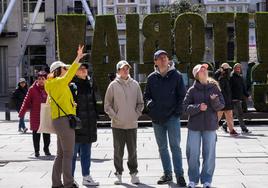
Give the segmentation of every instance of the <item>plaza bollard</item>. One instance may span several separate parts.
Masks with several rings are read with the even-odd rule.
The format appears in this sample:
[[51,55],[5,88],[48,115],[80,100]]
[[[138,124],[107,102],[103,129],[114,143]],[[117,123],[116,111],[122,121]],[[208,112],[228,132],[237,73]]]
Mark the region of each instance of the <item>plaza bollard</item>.
[[6,121],[10,121],[10,112],[9,103],[5,103],[5,119]]

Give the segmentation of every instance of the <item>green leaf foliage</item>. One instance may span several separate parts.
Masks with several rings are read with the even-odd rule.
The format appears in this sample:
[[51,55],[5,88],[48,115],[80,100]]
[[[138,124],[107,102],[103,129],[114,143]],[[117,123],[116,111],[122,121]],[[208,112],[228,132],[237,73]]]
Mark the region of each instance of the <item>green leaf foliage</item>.
[[85,42],[86,30],[86,17],[85,15],[77,14],[73,14],[63,15],[59,14],[58,16],[57,14],[57,42],[58,56],[59,60],[60,60],[67,64],[71,64],[74,60],[77,54],[77,49],[79,44],[84,44]]
[[167,51],[170,56],[171,56],[172,52],[172,46],[171,39],[172,41],[171,34],[171,19],[170,14],[166,13],[161,13],[163,14],[153,14],[147,15],[144,19],[142,27],[142,31],[145,38],[143,46],[143,50],[144,54],[143,55],[143,59],[144,63],[152,63],[153,59],[153,55],[156,50],[158,49],[162,49]]
[[236,13],[235,20],[235,58],[237,62],[248,61],[249,59],[249,45],[248,41],[249,35],[249,17],[248,13]]
[[233,23],[234,21],[234,13],[208,13],[207,16],[207,23],[209,23],[213,24],[213,34],[214,40],[213,38],[214,54],[214,61],[217,62],[222,63],[227,61],[227,41],[228,37],[227,28],[227,23]]

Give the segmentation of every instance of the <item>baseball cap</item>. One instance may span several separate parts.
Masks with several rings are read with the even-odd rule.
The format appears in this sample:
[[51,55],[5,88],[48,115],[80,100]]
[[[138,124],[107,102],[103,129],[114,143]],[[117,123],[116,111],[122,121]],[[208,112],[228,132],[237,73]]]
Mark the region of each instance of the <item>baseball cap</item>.
[[154,60],[158,59],[161,54],[169,55],[168,54],[165,50],[157,50],[154,54]]
[[71,65],[68,65],[60,61],[56,61],[52,63],[50,67],[50,72],[52,72],[56,70],[57,68],[62,67],[68,67]]
[[193,68],[192,73],[195,79],[197,74],[203,66],[205,68],[207,69],[208,68],[208,64],[198,64]]
[[26,82],[25,78],[20,78],[19,81],[19,83],[25,82],[26,84]]
[[227,63],[223,63],[221,66],[221,68],[226,69],[232,69],[232,67]]
[[122,60],[120,61],[116,64],[116,69],[118,70],[124,67],[124,66],[128,66],[130,69],[131,67],[127,61],[123,60]]

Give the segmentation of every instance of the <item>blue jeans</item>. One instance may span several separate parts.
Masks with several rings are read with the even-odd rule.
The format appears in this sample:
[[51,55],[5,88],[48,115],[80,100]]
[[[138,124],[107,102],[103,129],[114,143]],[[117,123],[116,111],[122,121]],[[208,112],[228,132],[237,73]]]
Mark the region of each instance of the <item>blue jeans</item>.
[[[193,182],[198,183],[200,178],[202,184],[207,183],[205,182],[211,183],[215,167],[216,153],[216,142],[217,138],[216,131],[196,131],[188,130],[187,142],[186,151],[188,166],[188,171],[189,181]],[[200,153],[201,141],[202,143],[202,155],[203,161],[201,173],[200,175]]]
[[77,154],[79,153],[80,155],[80,159],[82,171],[82,176],[86,176],[90,175],[91,156],[91,147],[92,143],[88,143],[84,144],[80,143],[76,143],[75,145],[73,158],[72,161],[72,174],[74,177],[74,174],[76,163]]
[[19,130],[24,130],[26,128],[25,125],[24,117],[23,117],[19,119]]
[[163,169],[164,169],[164,174],[168,175],[172,174],[172,170],[171,161],[168,149],[168,139],[169,141],[169,145],[171,150],[174,169],[176,176],[183,176],[182,159],[182,155],[180,145],[181,138],[180,125],[180,119],[177,117],[173,116],[164,123],[160,124],[152,123],[153,125],[155,136],[158,146],[161,160]]

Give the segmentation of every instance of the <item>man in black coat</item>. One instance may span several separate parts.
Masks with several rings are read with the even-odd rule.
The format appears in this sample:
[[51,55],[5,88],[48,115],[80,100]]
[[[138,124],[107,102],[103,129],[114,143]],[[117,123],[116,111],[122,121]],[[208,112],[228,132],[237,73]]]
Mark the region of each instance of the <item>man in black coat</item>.
[[91,153],[91,146],[93,142],[96,142],[97,138],[97,117],[96,102],[93,84],[93,79],[88,76],[88,64],[82,64],[78,70],[76,76],[70,86],[72,92],[74,97],[74,99],[77,105],[77,116],[81,119],[82,125],[82,129],[75,130],[75,149],[74,149],[72,174],[74,175],[76,160],[78,152],[80,154],[83,179],[82,185],[87,186],[96,186],[100,184],[94,181],[90,175]]
[[244,97],[250,98],[248,97],[250,97],[248,93],[247,92],[245,84],[243,79],[241,75],[241,65],[240,63],[236,63],[233,68],[233,72],[232,70],[230,81],[232,94],[233,110],[234,113],[237,117],[239,121],[240,126],[242,130],[242,133],[250,133],[250,132],[245,125],[245,124],[243,120],[243,115],[242,102]]

